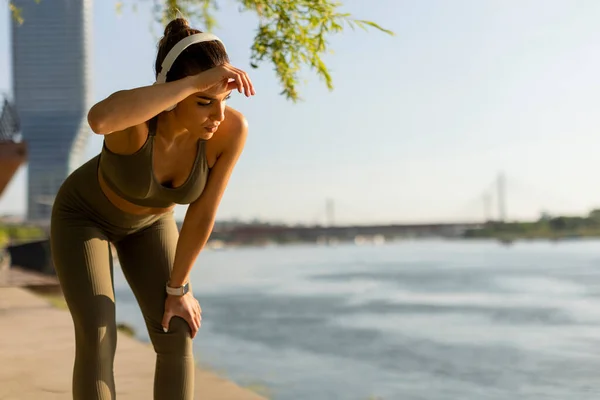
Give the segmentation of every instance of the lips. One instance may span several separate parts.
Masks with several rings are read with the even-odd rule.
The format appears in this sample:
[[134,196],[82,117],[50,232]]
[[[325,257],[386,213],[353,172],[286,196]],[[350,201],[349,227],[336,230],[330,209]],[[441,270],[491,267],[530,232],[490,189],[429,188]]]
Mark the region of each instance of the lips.
[[217,130],[218,126],[219,125],[214,125],[212,126],[208,126],[203,128],[209,132],[215,132]]

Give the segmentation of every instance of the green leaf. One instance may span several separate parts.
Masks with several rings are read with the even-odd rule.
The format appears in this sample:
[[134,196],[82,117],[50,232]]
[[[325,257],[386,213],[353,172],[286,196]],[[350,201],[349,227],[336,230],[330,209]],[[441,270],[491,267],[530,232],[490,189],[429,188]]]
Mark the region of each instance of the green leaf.
[[9,2],[8,5],[12,16],[16,22],[20,25],[22,25],[24,21],[22,17],[22,9],[21,9],[17,7],[11,2]]
[[[331,0],[235,0],[227,2],[223,0],[153,0],[155,19],[164,26],[173,18],[184,17],[204,31],[213,31],[217,25],[214,13],[220,5],[236,5],[239,12],[251,12],[257,14],[259,22],[255,32],[254,41],[250,49],[250,67],[255,68],[266,62],[272,65],[282,88],[281,94],[293,101],[299,101],[300,97],[297,89],[300,72],[306,67],[322,79],[329,90],[333,90],[333,79],[322,58],[323,55],[332,53],[327,40],[330,36],[342,32],[345,26],[352,28],[360,27],[365,30],[372,28],[390,35],[395,35],[392,31],[384,28],[372,21],[356,19],[349,13],[341,11],[342,3]],[[23,20],[19,9],[9,2],[12,17],[21,24]],[[116,7],[117,13],[121,12],[122,2],[117,0]]]

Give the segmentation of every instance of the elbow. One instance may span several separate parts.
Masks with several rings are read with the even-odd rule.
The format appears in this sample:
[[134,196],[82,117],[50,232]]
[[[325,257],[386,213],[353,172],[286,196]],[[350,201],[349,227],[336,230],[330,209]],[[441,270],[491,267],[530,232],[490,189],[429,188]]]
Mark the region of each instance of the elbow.
[[106,123],[104,117],[103,119],[98,110],[98,106],[96,103],[89,111],[87,116],[87,120],[90,127],[93,132],[97,134],[104,134],[105,128]]
[[107,129],[107,118],[101,114],[103,113],[99,109],[99,104],[95,104],[89,111],[87,117],[88,123],[91,129],[95,134],[104,135],[111,132]]
[[100,135],[106,135],[115,131],[115,125],[114,110],[119,108],[115,103],[115,95],[121,92],[117,92],[92,106],[87,115],[88,124],[93,132]]

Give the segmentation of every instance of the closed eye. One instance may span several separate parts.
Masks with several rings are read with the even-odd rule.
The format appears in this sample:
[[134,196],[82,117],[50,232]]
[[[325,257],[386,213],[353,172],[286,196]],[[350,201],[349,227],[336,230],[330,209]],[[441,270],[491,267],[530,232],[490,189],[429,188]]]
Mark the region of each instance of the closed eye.
[[[217,101],[216,99],[212,99],[206,103],[200,102],[196,103],[200,106],[208,106],[212,104],[216,101]],[[226,101],[230,99],[231,97],[231,93],[222,100],[225,101]]]

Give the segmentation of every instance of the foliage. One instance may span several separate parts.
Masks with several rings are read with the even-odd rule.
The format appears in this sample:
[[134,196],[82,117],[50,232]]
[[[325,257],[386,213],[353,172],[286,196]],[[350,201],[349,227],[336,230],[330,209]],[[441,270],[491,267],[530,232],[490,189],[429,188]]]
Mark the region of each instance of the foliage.
[[471,229],[465,232],[465,237],[470,238],[548,238],[555,239],[569,237],[596,237],[600,236],[600,210],[592,210],[587,217],[575,216],[558,216],[546,218],[540,218],[540,220],[531,222],[504,222],[491,221],[487,223],[480,229]]
[[44,231],[40,228],[35,226],[17,225],[0,225],[0,246],[5,245],[9,242],[16,242],[40,239],[46,236]]
[[[240,13],[250,11],[258,16],[259,22],[251,49],[250,64],[254,69],[267,60],[272,64],[282,87],[282,95],[295,102],[299,100],[300,96],[297,89],[299,72],[303,66],[307,66],[322,79],[329,90],[333,90],[333,80],[322,58],[324,54],[330,52],[327,39],[332,35],[342,32],[345,26],[364,29],[373,28],[393,36],[393,32],[382,27],[375,22],[353,18],[351,14],[340,11],[342,4],[333,0],[237,0]],[[153,0],[156,17],[163,25],[178,15],[184,15],[189,19],[197,21],[211,31],[217,24],[213,14],[223,2],[215,0]],[[13,15],[21,24],[23,20],[20,11],[13,4],[9,3]],[[122,1],[116,1],[117,12],[122,8]]]
[[126,335],[131,337],[135,337],[135,329],[131,326],[125,323],[118,323],[117,325],[117,329]]
[[10,240],[10,238],[7,232],[1,229],[0,230],[0,248],[1,248],[7,244]]

